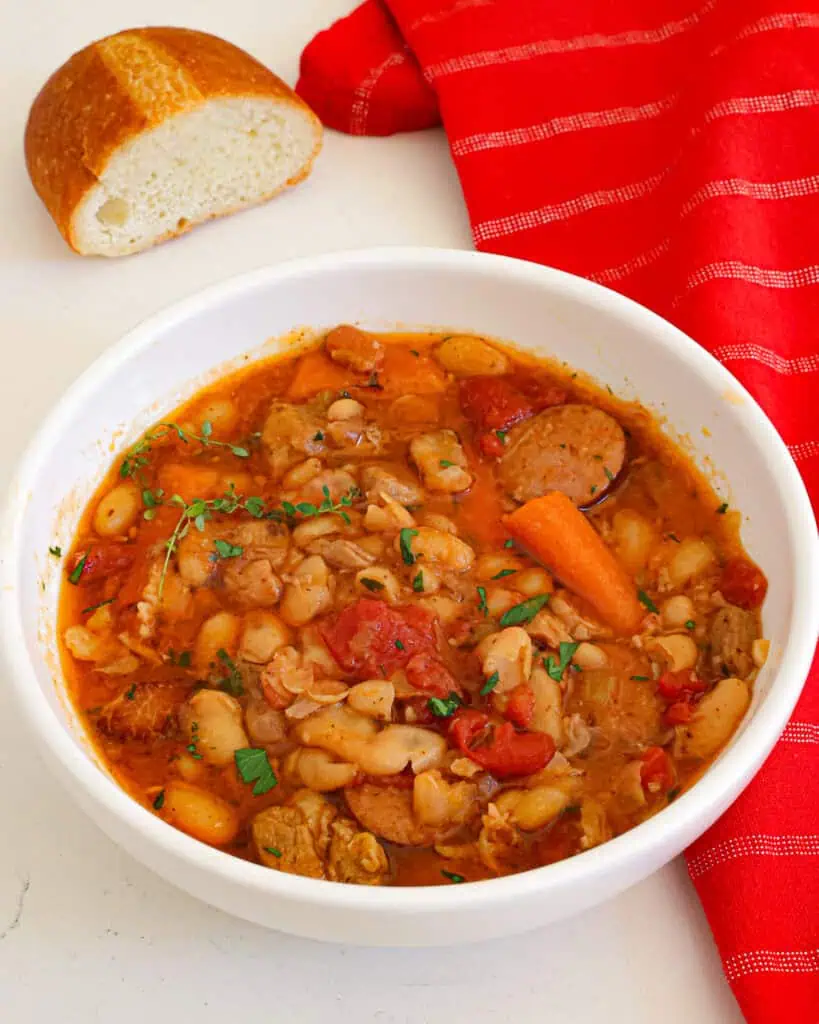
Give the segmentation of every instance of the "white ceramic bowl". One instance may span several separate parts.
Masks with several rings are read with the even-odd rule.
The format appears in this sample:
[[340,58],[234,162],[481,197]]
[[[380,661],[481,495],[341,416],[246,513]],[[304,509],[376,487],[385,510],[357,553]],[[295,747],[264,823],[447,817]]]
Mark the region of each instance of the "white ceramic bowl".
[[[679,331],[643,308],[602,287],[542,266],[471,252],[389,248],[332,255],[271,267],[212,288],[153,318],[110,349],[65,394],[27,450],[15,478],[4,523],[0,593],[6,673],[46,760],[77,801],[110,837],[157,873],[204,901],[257,923],[308,937],[365,944],[432,945],[475,940],[523,931],[584,909],[626,888],[669,861],[716,819],[752,778],[780,734],[798,698],[816,643],[817,550],[814,521],[806,493],[786,448],[755,402],[719,364]],[[275,351],[280,343],[261,344],[300,326],[328,327],[339,322],[357,322],[366,327],[439,327],[482,332],[564,360],[592,374],[626,397],[638,397],[688,438],[699,458],[709,458],[724,476],[717,479],[722,496],[745,513],[744,540],[770,580],[763,624],[772,644],[771,657],[756,686],[752,709],[728,748],[695,787],[658,816],[608,843],[567,861],[518,875],[460,886],[380,889],[329,883],[274,872],[198,843],[133,802],[98,764],[64,695],[55,653],[55,612],[61,568],[47,553],[50,544],[69,545],[81,508],[111,462],[112,453],[215,375],[213,370]]]

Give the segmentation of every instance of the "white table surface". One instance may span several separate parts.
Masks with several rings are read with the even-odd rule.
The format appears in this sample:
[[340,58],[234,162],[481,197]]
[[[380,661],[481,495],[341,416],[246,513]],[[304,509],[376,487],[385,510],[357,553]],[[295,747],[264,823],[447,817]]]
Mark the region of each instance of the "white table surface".
[[[365,950],[301,941],[232,919],[171,888],[110,842],[66,798],[38,761],[6,691],[0,685],[0,1018],[4,1024],[185,1021],[376,1022],[383,1024],[493,1021],[654,1024],[735,1024],[742,1019],[722,975],[708,926],[680,861],[622,896],[580,917],[520,938],[451,950]],[[353,139],[331,133],[309,181],[263,208],[222,221],[146,254],[112,262],[79,258],[68,251],[28,184],[22,157],[22,135],[29,103],[47,76],[74,51],[96,38],[133,25],[173,23],[211,31],[244,46],[293,83],[300,49],[313,33],[350,8],[351,0],[33,0],[21,4],[6,0],[0,26],[3,97],[0,112],[0,486],[5,486],[17,455],[45,412],[74,378],[113,340],[148,314],[219,279],[286,258],[372,244],[471,245],[467,220],[443,135],[435,131],[381,140]]]

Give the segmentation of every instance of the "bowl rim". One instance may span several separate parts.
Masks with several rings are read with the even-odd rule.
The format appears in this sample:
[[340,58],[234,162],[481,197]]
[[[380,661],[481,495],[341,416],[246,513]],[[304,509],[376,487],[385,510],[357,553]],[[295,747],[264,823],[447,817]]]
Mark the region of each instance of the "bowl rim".
[[[554,268],[499,255],[457,249],[391,246],[340,251],[273,264],[211,285],[145,319],[99,356],[72,384],[47,415],[20,457],[9,487],[0,542],[0,630],[8,642],[2,644],[4,669],[29,725],[68,774],[67,787],[77,786],[107,815],[117,819],[150,846],[193,869],[211,872],[227,885],[318,907],[379,913],[426,913],[484,909],[582,883],[589,885],[613,875],[629,876],[629,865],[672,848],[676,851],[711,825],[748,784],[780,736],[799,697],[813,657],[816,641],[813,590],[819,582],[819,547],[810,500],[788,449],[754,398],[717,360],[679,329],[635,301],[598,284]],[[133,799],[78,746],[40,688],[25,645],[19,642],[25,625],[16,587],[21,567],[21,534],[27,502],[50,451],[78,406],[91,399],[110,373],[151,345],[157,333],[263,287],[295,277],[326,274],[343,269],[377,270],[383,267],[488,273],[565,295],[652,336],[654,341],[685,363],[714,391],[730,388],[744,399],[733,411],[756,446],[764,452],[781,492],[791,538],[804,539],[804,551],[795,559],[792,624],[776,674],[763,707],[697,783],[661,813],[629,831],[575,857],[513,875],[473,882],[465,886],[370,887],[340,884],[273,871],[197,841],[161,820]],[[138,845],[132,854],[141,859]]]

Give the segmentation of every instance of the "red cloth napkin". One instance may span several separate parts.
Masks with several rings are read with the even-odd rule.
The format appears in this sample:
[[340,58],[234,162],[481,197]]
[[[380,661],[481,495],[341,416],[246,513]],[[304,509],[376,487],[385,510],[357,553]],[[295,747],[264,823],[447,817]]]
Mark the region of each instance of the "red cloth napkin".
[[[444,123],[479,248],[560,267],[613,287],[655,309],[702,343],[751,390],[777,425],[817,502],[819,488],[819,3],[764,0],[576,0],[564,4],[523,0],[370,0],[307,45],[298,90],[329,126],[352,134],[387,134]],[[751,1024],[817,1024],[819,1015],[819,662],[787,731],[756,780],[734,806],[687,854],[689,870],[707,913],[732,989]]]

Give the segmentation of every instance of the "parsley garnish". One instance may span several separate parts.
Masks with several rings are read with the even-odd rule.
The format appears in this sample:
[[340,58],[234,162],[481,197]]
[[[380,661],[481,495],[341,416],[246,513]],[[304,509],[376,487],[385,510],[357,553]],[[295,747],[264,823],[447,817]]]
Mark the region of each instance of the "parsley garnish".
[[650,681],[650,677],[643,675],[633,675],[629,679],[636,681]]
[[501,443],[505,446],[506,442],[507,431],[503,430],[496,430],[495,434]]
[[658,613],[658,608],[654,601],[642,590],[638,588],[637,595],[638,599],[651,613]]
[[416,357],[417,359],[420,355],[420,353],[418,350],[412,349],[410,351],[412,355]]
[[604,465],[604,472],[608,480],[611,481],[614,479],[614,475],[608,467]]
[[423,572],[419,570],[419,571],[415,576],[412,581],[412,588],[414,592],[424,592]]
[[681,790],[679,786],[677,786],[669,790],[667,794],[667,800],[669,803],[674,801],[679,795]]
[[483,613],[485,617],[488,614],[488,610],[486,590],[483,586],[475,587],[479,598],[478,611]]
[[62,550],[60,546],[55,546],[48,547],[48,552],[53,556],[59,558],[62,554]]
[[394,639],[394,645],[396,649],[401,651],[405,650],[405,646],[403,642],[399,639]]
[[459,874],[442,869],[441,872],[444,877],[454,884],[459,884],[466,882],[465,877]]
[[722,503],[716,510],[717,514],[723,515],[727,512],[729,506],[727,502]]
[[225,649],[219,649],[216,655],[225,666],[228,674],[218,680],[219,688],[233,696],[241,696],[244,692],[243,680],[239,670]]
[[379,383],[377,372],[372,372],[367,382],[366,387],[379,390],[383,390],[383,386]]
[[82,573],[87,561],[90,552],[86,551],[81,557],[72,571],[68,576],[69,582],[75,585],[79,584]]
[[454,466],[455,464],[452,460],[442,459],[438,461],[441,468],[448,468]]
[[530,598],[514,606],[505,613],[500,620],[501,627],[524,624],[531,621],[549,600],[550,594],[542,594]]
[[510,538],[505,541],[503,546],[508,549],[513,547],[515,546],[515,542],[514,540]]
[[559,662],[556,663],[551,655],[547,656],[544,660],[543,664],[549,676],[557,682],[561,681],[564,673],[579,645],[577,642],[560,642],[559,647]]
[[411,540],[418,534],[417,530],[409,528],[402,528],[399,533],[399,543],[400,551],[403,561],[407,565],[411,565],[415,563],[417,557],[412,553],[411,546]]
[[189,667],[191,663],[191,653],[188,651],[182,651],[177,655],[174,650],[171,647],[167,652],[168,661],[173,665],[177,665],[181,667]]
[[498,580],[509,576],[515,573],[517,571],[513,569],[503,569],[493,576],[492,575],[492,580]]
[[671,540],[676,543],[681,543],[680,539],[674,532],[670,532],[665,535]]
[[323,432],[319,430],[314,434],[312,439],[315,441],[324,441],[324,436]]
[[195,760],[202,760],[202,755],[198,751],[197,747],[198,737],[198,722],[191,722],[191,742],[186,747],[186,749]]
[[165,798],[165,790],[161,789],[153,801],[153,806],[155,810],[161,810],[164,804]]
[[116,600],[114,597],[101,601],[95,604],[82,609],[80,614],[85,614],[90,613],[98,609],[114,602]]
[[359,581],[362,585],[372,592],[380,591],[384,589],[384,584],[378,580],[366,577],[361,577]]
[[257,748],[241,748],[234,751],[234,756],[237,770],[242,780],[248,784],[255,782],[252,793],[257,796],[262,795],[277,785],[278,780],[270,764],[266,750]]
[[690,630],[694,630],[696,627],[696,621],[689,619],[684,624],[686,629]]
[[136,683],[132,683],[130,687],[125,693],[125,698],[130,701],[134,700],[136,692]]
[[282,858],[282,851],[276,847],[272,847],[266,846],[262,848],[272,855],[277,858]]
[[452,716],[462,702],[455,692],[450,692],[447,699],[435,697],[430,698],[427,704],[428,708],[435,716],[443,718]]
[[489,677],[479,691],[481,695],[486,696],[499,684],[499,672],[495,670]]
[[238,557],[243,554],[243,547],[239,545],[235,545],[222,539],[215,539],[214,546],[216,550],[216,559],[226,559]]

